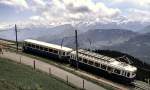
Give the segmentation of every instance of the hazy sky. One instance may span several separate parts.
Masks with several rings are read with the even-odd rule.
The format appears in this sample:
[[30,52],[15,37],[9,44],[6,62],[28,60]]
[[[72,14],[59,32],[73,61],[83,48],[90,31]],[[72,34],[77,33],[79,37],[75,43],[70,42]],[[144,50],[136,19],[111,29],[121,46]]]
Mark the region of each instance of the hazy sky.
[[86,22],[100,21],[103,22],[110,22],[114,21],[119,22],[138,21],[143,22],[149,22],[150,20],[150,0],[0,0],[0,27],[2,27],[6,24],[19,23],[32,23],[49,24],[54,25],[52,24],[67,23]]

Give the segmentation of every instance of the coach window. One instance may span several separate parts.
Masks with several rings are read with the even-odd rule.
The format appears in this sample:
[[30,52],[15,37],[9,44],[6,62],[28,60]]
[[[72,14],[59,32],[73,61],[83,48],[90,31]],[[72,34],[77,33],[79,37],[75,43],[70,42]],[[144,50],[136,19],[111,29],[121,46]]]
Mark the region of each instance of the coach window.
[[31,47],[31,44],[28,44],[29,47]]
[[131,76],[130,75],[129,71],[127,74],[127,77]]
[[117,74],[120,74],[120,70],[116,69],[113,71]]
[[48,48],[44,48],[44,51],[48,51]]
[[102,70],[103,69],[106,69],[106,65],[101,65]]
[[35,48],[35,45],[32,45],[33,48]]
[[53,50],[53,52],[57,54],[59,52],[57,50]]
[[43,50],[43,47],[40,47],[40,50]]
[[84,61],[82,62],[87,63],[87,60],[85,59],[82,60]]
[[95,66],[98,67],[100,66],[100,64],[96,62],[95,61]]
[[48,48],[46,48],[46,51],[48,51]]
[[52,52],[52,49],[49,49],[49,52]]
[[111,67],[107,67],[108,72],[109,71],[112,71],[112,68]]
[[39,47],[40,46],[36,45],[36,48],[39,49]]
[[93,61],[91,61],[87,62],[91,65],[93,65]]
[[63,55],[65,55],[65,52],[63,52]]

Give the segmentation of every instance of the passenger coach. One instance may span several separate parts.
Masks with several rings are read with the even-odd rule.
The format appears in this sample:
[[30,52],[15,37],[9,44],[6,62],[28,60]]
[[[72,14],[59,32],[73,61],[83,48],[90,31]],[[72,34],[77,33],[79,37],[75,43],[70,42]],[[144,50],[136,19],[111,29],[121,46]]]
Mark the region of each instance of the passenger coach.
[[52,58],[56,60],[66,62],[64,63],[69,63],[73,66],[76,66],[77,62],[78,63],[79,68],[83,69],[87,71],[87,70],[91,72],[96,73],[96,74],[105,76],[108,78],[113,79],[116,81],[121,81],[126,83],[130,83],[133,82],[136,76],[136,74],[137,68],[129,64],[125,64],[127,63],[117,61],[115,58],[112,58],[107,56],[101,55],[96,53],[81,49],[78,50],[78,61],[77,61],[76,56],[76,51],[70,48],[48,43],[35,40],[29,39],[28,39],[24,41],[23,47],[23,51],[27,53],[30,53],[38,55],[45,57]]
[[25,52],[34,54],[39,55],[45,57],[52,58],[56,60],[61,60],[67,62],[69,57],[68,54],[69,53],[73,50],[71,49],[66,47],[62,47],[58,45],[48,43],[35,40],[29,39],[28,39],[24,41],[23,46],[23,51]]
[[[125,62],[120,62],[113,58],[106,56],[102,55],[92,52],[85,50],[81,49],[77,52],[79,52],[78,55],[79,56],[78,61],[79,67],[85,70],[89,70],[91,72],[95,73],[99,75],[102,75],[106,77],[116,81],[130,83],[134,81],[136,74],[137,68],[128,64],[124,63]],[[76,53],[74,50],[72,53],[71,51],[70,58],[71,64],[76,65]]]

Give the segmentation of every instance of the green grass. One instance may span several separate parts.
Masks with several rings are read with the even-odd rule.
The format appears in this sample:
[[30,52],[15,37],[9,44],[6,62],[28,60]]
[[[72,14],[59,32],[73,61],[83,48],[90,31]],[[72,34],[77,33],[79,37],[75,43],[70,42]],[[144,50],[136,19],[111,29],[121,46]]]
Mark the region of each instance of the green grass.
[[53,77],[39,71],[36,71],[34,70],[30,67],[20,64],[18,64],[12,61],[6,59],[0,58],[0,90],[74,90],[76,89],[68,85],[64,82]]

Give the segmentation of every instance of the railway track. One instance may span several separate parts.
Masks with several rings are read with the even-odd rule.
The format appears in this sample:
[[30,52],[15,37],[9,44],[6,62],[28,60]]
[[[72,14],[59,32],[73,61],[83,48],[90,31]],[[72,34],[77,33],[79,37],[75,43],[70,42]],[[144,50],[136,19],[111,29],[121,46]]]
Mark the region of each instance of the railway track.
[[134,87],[134,90],[150,90],[150,85],[143,83],[145,84],[137,82],[134,82],[132,83]]
[[[16,50],[16,46],[15,42],[13,42],[6,40],[0,39],[0,45],[1,47],[0,48],[5,49]],[[22,51],[22,47],[20,47],[22,46],[18,47],[18,51]]]

